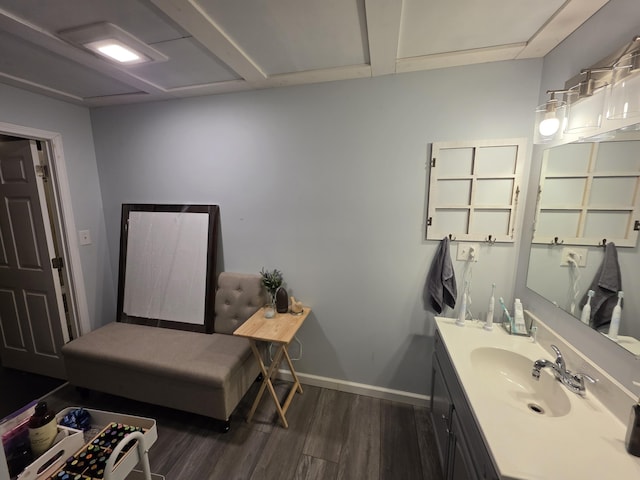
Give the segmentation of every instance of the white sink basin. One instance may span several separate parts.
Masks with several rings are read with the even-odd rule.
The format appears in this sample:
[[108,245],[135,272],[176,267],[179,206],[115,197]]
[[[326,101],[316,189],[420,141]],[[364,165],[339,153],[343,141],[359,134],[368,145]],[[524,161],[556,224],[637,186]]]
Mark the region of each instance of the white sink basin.
[[480,347],[470,351],[472,369],[477,370],[477,374],[486,382],[486,389],[499,400],[503,400],[518,409],[531,415],[541,415],[551,417],[559,417],[567,415],[571,409],[571,404],[566,389],[555,378],[551,372],[545,370],[541,371],[540,379],[536,381],[532,376],[533,361],[523,355],[504,349],[492,347]]
[[[573,393],[555,379],[549,368],[542,369],[539,382],[530,377],[536,359],[554,360],[554,354],[543,346],[552,343],[562,346],[569,368],[575,371],[585,370],[586,361],[567,347],[563,341],[539,319],[535,319],[538,329],[538,342],[533,342],[530,338],[510,335],[502,328],[495,328],[491,331],[484,330],[482,322],[467,322],[463,328],[455,324],[455,319],[436,317],[437,327],[486,444],[500,478],[507,480],[520,479],[563,479],[598,480],[611,478],[622,479],[640,479],[640,458],[628,454],[624,445],[629,409],[637,400],[636,396],[618,389],[611,379],[599,370],[593,369],[586,372],[597,373],[598,385],[587,384],[586,395],[582,396]],[[600,400],[600,394],[624,414],[615,414]],[[536,413],[531,407],[540,409],[541,414]]]

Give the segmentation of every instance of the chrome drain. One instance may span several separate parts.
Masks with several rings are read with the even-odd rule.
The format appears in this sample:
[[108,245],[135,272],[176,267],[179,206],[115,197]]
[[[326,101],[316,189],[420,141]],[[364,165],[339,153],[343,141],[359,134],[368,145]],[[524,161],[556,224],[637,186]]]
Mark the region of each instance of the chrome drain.
[[530,410],[538,414],[543,414],[546,412],[545,411],[542,407],[538,405],[533,403],[529,403],[527,406]]

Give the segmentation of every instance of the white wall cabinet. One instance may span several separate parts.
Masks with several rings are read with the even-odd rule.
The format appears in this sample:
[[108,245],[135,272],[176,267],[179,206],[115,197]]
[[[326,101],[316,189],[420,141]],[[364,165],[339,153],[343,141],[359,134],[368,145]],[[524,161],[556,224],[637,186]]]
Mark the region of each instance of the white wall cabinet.
[[521,174],[526,148],[526,139],[509,139],[466,142],[437,142],[432,144],[426,228],[426,240],[439,240],[446,236],[456,240],[468,241],[513,242],[520,187]]

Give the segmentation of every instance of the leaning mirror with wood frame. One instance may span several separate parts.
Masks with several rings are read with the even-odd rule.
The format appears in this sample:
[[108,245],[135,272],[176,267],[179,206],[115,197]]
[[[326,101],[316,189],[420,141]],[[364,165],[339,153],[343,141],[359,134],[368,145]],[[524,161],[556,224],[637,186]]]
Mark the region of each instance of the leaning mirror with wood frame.
[[122,204],[117,321],[210,333],[213,332],[216,268],[219,222],[219,207],[215,205],[180,205]]

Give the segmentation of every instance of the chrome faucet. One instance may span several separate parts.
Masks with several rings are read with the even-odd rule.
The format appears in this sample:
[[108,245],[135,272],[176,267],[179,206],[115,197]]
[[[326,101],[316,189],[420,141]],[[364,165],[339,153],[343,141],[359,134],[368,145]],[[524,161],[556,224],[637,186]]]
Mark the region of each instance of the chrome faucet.
[[544,359],[535,360],[532,371],[532,375],[535,380],[539,380],[541,369],[548,367],[551,368],[556,378],[571,391],[580,395],[584,395],[586,391],[585,380],[591,383],[596,383],[595,379],[588,375],[583,373],[578,373],[574,374],[570,371],[566,369],[565,361],[561,352],[555,345],[550,345],[556,355],[555,362]]

